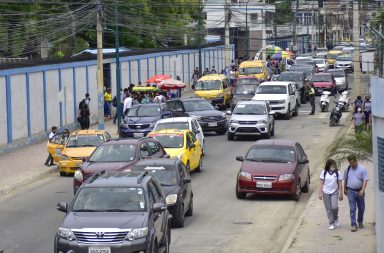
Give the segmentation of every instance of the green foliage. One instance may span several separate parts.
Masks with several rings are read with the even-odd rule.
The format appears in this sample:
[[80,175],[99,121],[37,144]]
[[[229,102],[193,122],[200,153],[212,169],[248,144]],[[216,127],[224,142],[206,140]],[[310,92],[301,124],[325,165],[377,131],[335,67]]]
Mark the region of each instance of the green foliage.
[[292,22],[294,18],[294,14],[292,10],[292,0],[283,0],[275,4],[276,11],[275,14],[275,23],[278,24],[284,24]]
[[372,136],[371,131],[366,132],[365,131],[357,134],[353,133],[342,136],[336,139],[333,143],[327,150],[326,155],[326,159],[333,159],[339,164],[345,162],[347,157],[352,154],[356,155],[358,161],[371,161],[372,157]]
[[382,25],[384,28],[384,9],[383,7],[379,9],[374,13],[372,18],[371,21],[371,26],[377,29]]

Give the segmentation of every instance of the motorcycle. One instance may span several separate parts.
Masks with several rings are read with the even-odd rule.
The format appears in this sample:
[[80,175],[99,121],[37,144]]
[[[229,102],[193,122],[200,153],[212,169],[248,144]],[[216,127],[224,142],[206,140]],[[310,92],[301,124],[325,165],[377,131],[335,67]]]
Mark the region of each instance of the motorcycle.
[[343,91],[340,96],[339,99],[339,103],[342,103],[343,105],[343,111],[348,111],[349,109],[349,92],[347,91]]
[[329,107],[329,95],[332,93],[328,91],[323,91],[321,96],[320,99],[320,104],[321,112],[323,112],[328,111]]
[[343,107],[344,107],[342,103],[333,102],[337,105],[332,109],[330,116],[330,119],[329,126],[334,126],[339,124],[340,119],[342,115]]

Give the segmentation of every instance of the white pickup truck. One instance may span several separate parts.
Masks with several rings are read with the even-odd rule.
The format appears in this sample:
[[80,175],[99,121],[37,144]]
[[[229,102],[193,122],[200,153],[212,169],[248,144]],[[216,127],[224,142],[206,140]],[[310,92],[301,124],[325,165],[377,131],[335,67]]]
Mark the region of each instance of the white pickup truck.
[[298,114],[299,101],[298,92],[296,92],[295,84],[294,82],[278,81],[268,81],[260,84],[256,91],[255,95],[251,100],[260,100],[269,101],[270,109],[277,114],[284,115],[285,119],[289,120],[291,116],[297,116]]

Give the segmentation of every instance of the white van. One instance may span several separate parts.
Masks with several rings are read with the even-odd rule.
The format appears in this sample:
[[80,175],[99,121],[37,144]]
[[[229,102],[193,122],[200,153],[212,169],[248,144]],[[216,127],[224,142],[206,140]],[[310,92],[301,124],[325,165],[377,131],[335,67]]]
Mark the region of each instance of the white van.
[[255,95],[251,100],[260,100],[269,101],[270,108],[277,114],[284,115],[285,119],[289,120],[291,116],[298,116],[299,99],[298,94],[295,87],[296,87],[294,82],[278,81],[268,81],[260,84],[256,91]]

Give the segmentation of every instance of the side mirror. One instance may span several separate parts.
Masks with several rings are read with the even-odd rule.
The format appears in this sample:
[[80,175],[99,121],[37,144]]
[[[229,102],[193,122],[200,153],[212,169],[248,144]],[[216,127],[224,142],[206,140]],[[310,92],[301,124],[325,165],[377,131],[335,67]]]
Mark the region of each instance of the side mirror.
[[186,184],[191,183],[191,178],[187,177],[183,179],[183,183]]
[[59,211],[66,213],[67,213],[68,209],[68,204],[64,202],[59,202],[57,205],[56,209]]
[[307,159],[303,159],[303,160],[298,163],[301,164],[305,164],[309,163],[309,160]]
[[227,115],[231,115],[233,113],[229,110],[227,111],[226,112]]
[[193,143],[191,144],[189,144],[188,148],[191,149],[196,147],[197,146]]
[[161,212],[166,210],[167,208],[166,204],[162,203],[154,203],[153,207],[152,208],[152,212],[155,213]]
[[82,162],[86,162],[88,159],[89,158],[82,158]]
[[243,156],[237,156],[236,159],[238,161],[243,161],[244,160]]

